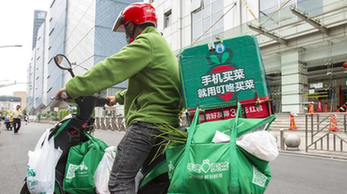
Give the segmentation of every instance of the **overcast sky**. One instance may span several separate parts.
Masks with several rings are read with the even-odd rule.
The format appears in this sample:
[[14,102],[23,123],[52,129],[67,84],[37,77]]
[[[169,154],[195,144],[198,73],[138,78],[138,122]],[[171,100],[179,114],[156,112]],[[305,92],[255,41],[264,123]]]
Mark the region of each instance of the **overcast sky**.
[[[13,92],[18,91],[26,91],[26,84],[18,84],[11,86],[1,87],[4,84],[14,83],[14,81],[21,83],[27,82],[27,68],[31,58],[32,39],[34,10],[41,10],[48,11],[50,0],[1,0],[0,3],[0,66],[1,68],[0,73],[0,95],[13,95]],[[24,45],[22,47],[1,47],[5,45]]]

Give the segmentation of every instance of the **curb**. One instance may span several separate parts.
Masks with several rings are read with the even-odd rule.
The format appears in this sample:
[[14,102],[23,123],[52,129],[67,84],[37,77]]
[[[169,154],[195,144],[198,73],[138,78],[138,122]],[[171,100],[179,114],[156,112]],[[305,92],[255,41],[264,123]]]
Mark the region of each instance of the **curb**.
[[317,153],[313,153],[299,152],[293,151],[279,150],[279,152],[280,154],[293,155],[312,157],[322,158],[327,159],[342,160],[347,162],[347,155],[345,156],[332,155],[326,154]]

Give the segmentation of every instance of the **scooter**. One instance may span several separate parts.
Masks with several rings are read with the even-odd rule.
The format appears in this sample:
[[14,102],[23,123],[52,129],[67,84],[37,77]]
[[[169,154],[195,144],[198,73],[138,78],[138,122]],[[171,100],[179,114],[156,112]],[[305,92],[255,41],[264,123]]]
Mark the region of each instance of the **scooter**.
[[[55,194],[66,194],[63,190],[63,183],[68,155],[70,148],[82,142],[88,141],[89,139],[85,133],[92,131],[95,119],[92,114],[95,107],[103,107],[109,103],[109,100],[103,97],[99,93],[91,96],[81,96],[72,101],[65,101],[68,103],[73,103],[77,108],[77,113],[67,118],[62,120],[50,129],[49,139],[54,137],[55,147],[59,147],[63,152],[56,166],[55,181]],[[159,146],[153,148],[141,170],[142,178],[139,183],[138,194],[162,194],[166,193],[170,183],[168,176],[168,166],[165,159],[165,155],[161,155],[152,161],[153,158],[156,154]],[[65,55],[59,54],[54,57],[55,64],[61,69],[69,71],[72,77],[75,76],[72,70],[71,63]],[[25,182],[21,190],[20,194],[30,194],[29,193],[25,177]],[[66,93],[62,93],[61,99],[66,99],[70,98]]]
[[11,122],[11,119],[8,117],[6,117],[5,120],[4,124],[5,124],[7,130],[12,130],[13,128],[13,118]]

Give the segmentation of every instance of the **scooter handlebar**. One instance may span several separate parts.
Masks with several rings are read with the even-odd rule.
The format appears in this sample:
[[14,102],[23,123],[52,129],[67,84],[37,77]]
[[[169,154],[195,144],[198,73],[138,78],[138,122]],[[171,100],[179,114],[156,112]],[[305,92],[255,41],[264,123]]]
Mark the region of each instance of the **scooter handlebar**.
[[70,98],[66,92],[62,92],[60,97],[63,99],[67,99]]
[[110,100],[106,98],[100,97],[96,105],[97,107],[101,107],[105,105],[108,105],[110,101]]
[[[99,97],[95,96],[97,99],[96,105],[94,106],[98,107],[101,107],[105,105],[108,105],[110,101],[109,99],[103,97]],[[71,98],[66,92],[62,92],[60,96],[61,97],[51,97],[52,100],[58,100],[63,99],[61,100],[67,99],[71,99]]]
[[64,99],[62,100],[66,99],[71,98],[71,96],[70,98],[66,92],[62,92],[60,96],[61,97],[51,97],[51,101],[52,100],[56,99],[54,100]]

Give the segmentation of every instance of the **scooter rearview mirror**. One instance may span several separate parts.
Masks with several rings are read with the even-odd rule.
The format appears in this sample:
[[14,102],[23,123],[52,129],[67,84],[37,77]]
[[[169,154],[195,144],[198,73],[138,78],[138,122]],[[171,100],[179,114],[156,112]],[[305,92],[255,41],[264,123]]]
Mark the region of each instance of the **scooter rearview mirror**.
[[71,70],[71,64],[68,59],[67,59],[65,55],[59,54],[55,56],[54,59],[55,62],[58,67],[65,70]]
[[65,55],[61,54],[56,54],[58,55],[54,56],[54,60],[56,64],[60,69],[67,70],[69,71],[72,77],[74,77],[74,73],[72,71],[71,63],[67,58]]

